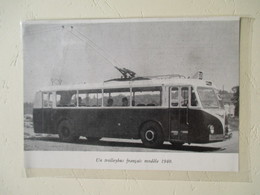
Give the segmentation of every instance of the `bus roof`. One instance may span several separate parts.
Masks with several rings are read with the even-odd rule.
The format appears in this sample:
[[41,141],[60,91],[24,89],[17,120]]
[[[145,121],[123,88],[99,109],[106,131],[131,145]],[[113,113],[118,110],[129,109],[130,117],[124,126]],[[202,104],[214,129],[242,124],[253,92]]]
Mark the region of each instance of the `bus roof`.
[[210,87],[215,88],[215,86],[211,83],[213,82],[197,79],[177,78],[173,78],[169,79],[151,79],[147,80],[119,81],[112,81],[100,83],[86,83],[82,84],[64,85],[56,85],[43,88],[39,91],[58,91],[65,90],[63,91],[72,90],[76,90],[95,89],[118,88],[139,87],[144,87],[161,86],[166,85],[164,86],[179,85],[191,85],[195,87]]

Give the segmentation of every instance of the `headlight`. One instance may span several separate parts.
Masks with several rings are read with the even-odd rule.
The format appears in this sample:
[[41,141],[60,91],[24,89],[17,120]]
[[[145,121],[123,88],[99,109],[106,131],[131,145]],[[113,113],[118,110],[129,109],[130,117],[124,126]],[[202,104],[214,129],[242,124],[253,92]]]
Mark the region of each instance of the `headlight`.
[[214,134],[214,126],[212,125],[208,125],[208,128],[211,134]]

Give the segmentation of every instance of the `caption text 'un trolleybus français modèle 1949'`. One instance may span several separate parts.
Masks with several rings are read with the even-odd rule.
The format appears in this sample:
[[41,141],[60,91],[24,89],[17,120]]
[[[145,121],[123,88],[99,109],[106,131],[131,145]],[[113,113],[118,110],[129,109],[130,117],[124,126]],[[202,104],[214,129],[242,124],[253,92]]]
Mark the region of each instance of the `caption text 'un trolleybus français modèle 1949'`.
[[51,86],[36,93],[33,112],[34,133],[58,134],[61,141],[68,142],[76,141],[81,136],[85,136],[88,141],[97,141],[103,137],[114,138],[141,139],[143,143],[146,147],[157,147],[163,144],[164,141],[169,141],[174,145],[179,146],[185,143],[208,143],[212,142],[223,141],[229,131],[224,109],[222,108],[214,87],[211,82],[200,79],[189,79],[179,75],[174,75],[151,77],[135,77],[129,69],[121,69],[121,73],[125,73],[123,78],[118,79],[114,79],[98,84],[81,84],[69,86]]

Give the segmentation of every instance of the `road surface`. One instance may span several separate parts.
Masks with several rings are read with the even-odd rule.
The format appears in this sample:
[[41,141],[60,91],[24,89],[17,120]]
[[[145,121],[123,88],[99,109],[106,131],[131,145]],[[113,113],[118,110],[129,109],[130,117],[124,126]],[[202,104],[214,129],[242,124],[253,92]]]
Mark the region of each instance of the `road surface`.
[[121,139],[103,138],[99,141],[95,142],[88,142],[84,137],[80,137],[80,139],[75,143],[66,143],[60,142],[57,135],[33,134],[33,128],[29,125],[25,126],[24,141],[24,149],[27,151],[105,151],[136,152],[169,152],[173,153],[182,152],[193,152],[228,153],[238,153],[239,146],[238,131],[233,131],[233,136],[229,139],[222,142],[211,143],[207,144],[190,144],[192,145],[185,144],[180,147],[176,147],[172,146],[169,142],[165,142],[161,147],[156,149],[146,148],[142,144],[141,140]]

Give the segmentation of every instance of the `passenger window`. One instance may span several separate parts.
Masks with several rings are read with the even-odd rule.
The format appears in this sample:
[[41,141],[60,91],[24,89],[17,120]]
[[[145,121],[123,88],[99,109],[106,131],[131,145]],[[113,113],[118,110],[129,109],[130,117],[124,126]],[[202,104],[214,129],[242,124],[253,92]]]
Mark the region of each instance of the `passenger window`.
[[53,107],[54,100],[53,95],[53,94],[51,91],[49,94],[49,98],[47,99],[49,99],[48,103],[48,107]]
[[161,87],[148,87],[146,88],[133,88],[132,91],[133,91],[132,106],[161,106]]
[[198,103],[195,92],[192,86],[191,91],[191,106],[198,106]]
[[44,108],[47,108],[48,106],[48,93],[43,93],[43,98],[42,99],[43,103],[42,104]]
[[59,107],[75,107],[76,105],[76,97],[77,91],[60,91],[56,92],[56,106]]
[[89,93],[86,101],[87,106],[92,107],[100,107],[102,104],[102,95],[101,91],[97,93]]
[[78,106],[81,107],[86,107],[88,105],[89,107],[89,94],[87,93],[85,93],[81,91],[79,91],[78,98]]
[[62,106],[60,104],[61,99],[61,95],[56,93],[56,106],[58,107]]
[[104,107],[117,107],[126,106],[130,106],[130,89],[128,88],[121,88],[117,89],[104,89],[103,99],[104,105]]
[[179,96],[178,88],[177,87],[173,87],[171,90],[171,106],[176,107],[179,105],[179,100],[178,96]]
[[78,95],[78,106],[81,107],[100,107],[102,104],[102,90],[100,89],[96,89],[94,90],[79,90]]
[[188,106],[189,96],[189,88],[187,87],[182,87],[181,90],[181,97],[180,102],[182,107],[184,107]]
[[77,95],[75,94],[73,94],[70,100],[70,104],[69,105],[70,107],[74,107],[77,106]]
[[42,97],[43,103],[43,107],[46,108],[51,108],[53,105],[53,94],[50,92],[45,92],[47,93],[43,93],[43,99]]

